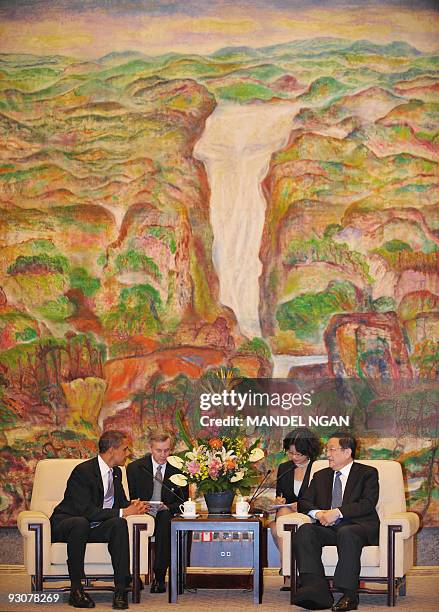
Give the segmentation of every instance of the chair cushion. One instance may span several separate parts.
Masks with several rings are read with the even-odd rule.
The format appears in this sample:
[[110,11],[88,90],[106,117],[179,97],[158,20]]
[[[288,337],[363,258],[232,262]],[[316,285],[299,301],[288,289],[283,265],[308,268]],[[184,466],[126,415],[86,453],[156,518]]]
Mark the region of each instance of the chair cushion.
[[[44,459],[37,463],[34,479],[30,509],[43,512],[50,517],[55,507],[63,498],[66,487],[67,481],[73,469],[86,459]],[[126,469],[123,465],[121,468],[122,478],[122,484],[128,497],[128,487],[126,475]]]
[[[95,564],[111,564],[111,558],[108,551],[108,547],[106,543],[88,543],[86,548],[85,561],[86,564],[92,563]],[[65,565],[67,557],[67,543],[54,543],[51,547],[51,563],[57,565]]]
[[[375,567],[380,565],[379,546],[365,546],[362,551],[361,558],[361,565],[364,569],[365,566],[371,567]],[[335,567],[338,561],[338,557],[337,550],[336,546],[324,546],[322,554],[322,559],[324,566],[333,566]]]

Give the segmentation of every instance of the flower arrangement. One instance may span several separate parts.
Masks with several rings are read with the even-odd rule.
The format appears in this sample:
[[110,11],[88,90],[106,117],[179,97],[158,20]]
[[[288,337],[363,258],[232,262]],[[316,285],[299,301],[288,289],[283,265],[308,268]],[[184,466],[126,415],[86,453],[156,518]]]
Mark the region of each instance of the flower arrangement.
[[239,489],[240,493],[246,495],[257,483],[259,479],[259,473],[254,464],[259,461],[265,456],[263,451],[259,446],[259,439],[249,446],[245,438],[216,437],[208,439],[200,439],[190,450],[168,457],[167,461],[181,472],[170,477],[170,481],[179,486],[184,486],[194,482],[201,493],[212,493],[230,490],[235,491]]

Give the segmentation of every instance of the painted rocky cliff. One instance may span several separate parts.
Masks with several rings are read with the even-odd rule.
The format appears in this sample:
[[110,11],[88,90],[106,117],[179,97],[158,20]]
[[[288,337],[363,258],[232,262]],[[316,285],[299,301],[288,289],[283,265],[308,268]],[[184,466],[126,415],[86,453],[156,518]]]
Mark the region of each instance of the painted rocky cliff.
[[[102,427],[120,427],[133,433],[136,454],[143,452],[146,426],[165,425],[180,433],[189,431],[195,418],[197,393],[229,387],[237,376],[268,377],[278,358],[297,360],[291,374],[306,377],[342,376],[375,381],[388,378],[413,383],[437,378],[438,304],[438,58],[401,42],[378,45],[365,41],[322,38],[260,48],[226,47],[206,56],[171,53],[153,58],[138,52],[113,53],[92,62],[59,55],[0,55],[0,403],[3,488],[0,492],[0,524],[13,524],[18,510],[28,503],[35,462],[42,457],[91,456]],[[433,406],[429,388],[408,407],[396,403],[407,397],[408,406],[419,390],[403,385],[391,402],[374,381],[361,410],[373,429],[401,412],[410,424],[411,439],[401,437],[397,422],[389,439],[368,439],[367,457],[402,457],[411,479],[413,505],[433,524],[438,501],[431,493],[436,475]],[[240,164],[233,167],[236,181],[262,149],[255,181],[241,182],[241,197],[252,194],[240,214],[226,214],[227,224],[236,219],[234,228],[213,220],[213,208],[224,194],[210,192],[226,183],[208,183],[208,155],[215,157],[215,142],[210,141],[203,159],[195,150],[214,114],[218,120],[218,149],[233,145]],[[268,462],[277,463],[281,430],[265,439]],[[253,262],[247,269],[232,253],[247,258],[246,241],[251,241]],[[226,251],[224,232],[228,230],[237,247]],[[369,404],[383,400],[380,413],[368,414]],[[236,307],[252,296],[251,309]],[[253,201],[258,203],[258,232]],[[265,124],[277,117],[272,131]]]

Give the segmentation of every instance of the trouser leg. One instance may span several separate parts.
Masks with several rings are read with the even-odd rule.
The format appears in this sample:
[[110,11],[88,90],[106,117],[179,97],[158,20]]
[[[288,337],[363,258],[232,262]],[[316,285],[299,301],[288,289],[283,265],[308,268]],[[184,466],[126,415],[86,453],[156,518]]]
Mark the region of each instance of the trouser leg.
[[300,527],[294,537],[294,550],[298,565],[300,575],[305,574],[311,574],[323,578],[325,577],[323,564],[321,559],[322,547],[329,545],[335,545],[337,538],[336,533],[330,528],[314,524],[305,524]]
[[322,547],[328,545],[335,544],[336,539],[336,535],[330,528],[326,528],[320,525],[311,524],[307,524],[300,527],[297,533],[294,537],[294,549],[296,557],[298,561],[301,585],[296,594],[292,596],[292,603],[307,609],[326,609],[332,607],[333,599],[328,583],[325,577],[324,570],[321,559]]
[[357,591],[361,565],[360,559],[363,546],[367,544],[367,535],[363,527],[359,525],[342,525],[336,531],[337,541],[338,561],[334,576],[334,583],[336,587],[343,591]]
[[172,516],[170,510],[160,510],[155,517],[155,549],[154,572],[158,578],[157,573],[164,577],[170,561],[170,525]]
[[128,528],[126,520],[120,517],[115,517],[105,521],[90,531],[89,542],[107,542],[112,562],[114,573],[114,582],[116,587],[121,588],[125,588],[129,574],[129,547]]
[[52,523],[52,542],[67,542],[67,564],[72,587],[75,588],[79,587],[83,578],[85,578],[84,567],[84,561],[86,546],[90,531],[90,524],[88,520],[83,517],[71,517]]

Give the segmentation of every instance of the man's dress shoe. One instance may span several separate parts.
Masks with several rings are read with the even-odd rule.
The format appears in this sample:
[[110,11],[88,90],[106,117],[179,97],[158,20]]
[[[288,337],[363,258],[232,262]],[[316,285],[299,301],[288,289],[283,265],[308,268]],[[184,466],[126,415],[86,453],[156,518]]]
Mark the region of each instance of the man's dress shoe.
[[351,610],[357,610],[358,608],[359,599],[358,596],[354,597],[346,596],[348,595],[343,595],[339,600],[332,608],[333,611],[342,612],[347,612]]
[[95,603],[89,595],[84,591],[82,587],[79,588],[71,589],[68,603],[72,606],[78,608],[95,608]]
[[165,593],[166,591],[166,586],[164,581],[160,581],[154,580],[151,585],[150,593]]
[[333,599],[332,595],[327,588],[320,591],[314,587],[306,586],[298,589],[293,598],[294,604],[310,610],[316,610],[331,609],[333,605]]
[[113,595],[113,603],[112,608],[118,610],[123,610],[128,609],[128,594],[126,589],[122,589],[116,588]]

